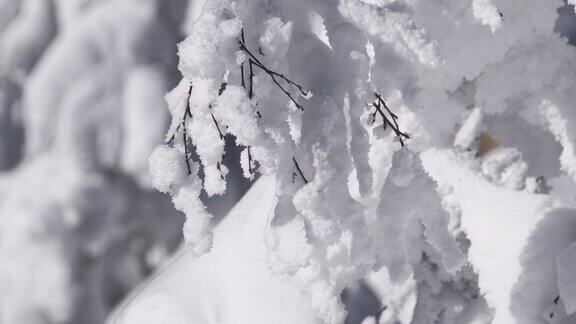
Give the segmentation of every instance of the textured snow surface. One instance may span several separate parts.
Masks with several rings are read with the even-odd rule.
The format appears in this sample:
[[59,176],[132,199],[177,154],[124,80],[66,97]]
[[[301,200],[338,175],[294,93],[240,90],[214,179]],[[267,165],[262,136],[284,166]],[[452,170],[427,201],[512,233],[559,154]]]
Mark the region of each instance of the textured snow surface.
[[[470,162],[453,152],[446,150],[429,150],[422,154],[423,164],[426,170],[438,183],[440,191],[446,193],[461,209],[461,226],[472,243],[468,251],[469,261],[478,273],[478,284],[489,305],[495,309],[493,323],[538,323],[545,312],[543,305],[554,300],[558,290],[567,287],[556,283],[556,256],[572,242],[576,240],[576,209],[549,196],[508,190],[497,187],[478,176]],[[563,263],[564,257],[560,255],[559,264]]]
[[273,276],[267,266],[267,251],[264,244],[264,230],[276,204],[276,198],[273,191],[274,181],[273,177],[261,177],[214,231],[214,246],[210,253],[197,257],[191,249],[185,246],[173,256],[171,261],[148,282],[134,292],[117,310],[109,319],[109,324],[135,324],[242,323],[318,323],[302,295],[288,276]]

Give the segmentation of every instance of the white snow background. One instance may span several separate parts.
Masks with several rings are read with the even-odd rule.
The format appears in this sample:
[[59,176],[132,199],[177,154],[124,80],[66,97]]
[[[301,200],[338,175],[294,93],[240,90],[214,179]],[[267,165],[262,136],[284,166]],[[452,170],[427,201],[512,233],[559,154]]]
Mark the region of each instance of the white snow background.
[[199,0],[0,0],[0,324],[289,323],[440,323],[576,323],[576,18],[572,1],[543,0]]

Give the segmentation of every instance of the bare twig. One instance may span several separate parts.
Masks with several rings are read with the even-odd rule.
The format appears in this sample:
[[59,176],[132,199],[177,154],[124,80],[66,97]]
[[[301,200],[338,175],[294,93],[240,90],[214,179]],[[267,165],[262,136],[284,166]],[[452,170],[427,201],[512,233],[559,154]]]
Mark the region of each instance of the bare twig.
[[190,160],[190,156],[188,150],[188,146],[187,133],[185,121],[183,121],[181,125],[183,125],[183,133],[182,131],[183,137],[183,143],[185,154],[185,158],[187,169],[188,174],[189,176],[192,172],[191,173]]
[[[240,47],[244,52],[248,54],[249,58],[249,66],[250,72],[249,79],[250,87],[248,91],[249,98],[252,98],[253,94],[253,66],[257,66],[266,73],[267,73],[272,80],[283,93],[295,104],[297,108],[303,111],[303,106],[299,104],[288,90],[283,86],[279,83],[278,79],[281,79],[289,85],[297,88],[304,97],[308,95],[302,86],[289,79],[284,75],[270,69],[263,64],[247,47],[245,43],[243,31],[242,30],[241,38],[239,41]],[[243,68],[240,70],[243,71]]]
[[254,87],[253,79],[254,77],[253,64],[251,60],[249,60],[249,86],[250,86],[248,94],[250,100],[251,98],[252,100],[254,93],[253,89]]
[[224,140],[224,136],[220,129],[219,125],[214,115],[215,114],[211,114],[211,116],[217,129],[219,133],[220,139]]
[[188,117],[192,117],[192,116],[190,108],[190,104],[191,92],[193,87],[192,84],[191,84],[188,91],[187,96],[188,94],[187,98],[185,114],[189,115],[188,116]]
[[553,301],[554,305],[557,305],[559,301],[560,297],[558,294]]
[[254,172],[252,168],[252,157],[250,149],[250,146],[247,147],[248,161],[248,165],[249,173],[251,174],[255,173]]
[[[174,133],[167,142],[167,144],[171,144],[175,139],[176,134],[182,129],[182,135],[183,143],[185,154],[185,158],[188,174],[189,176],[192,172],[190,164],[191,155],[190,157],[186,123],[188,118],[192,118],[192,115],[190,107],[190,102],[191,94],[193,86],[191,84],[188,90],[187,97],[186,107],[184,113],[181,123],[176,128]],[[212,118],[222,140],[224,140],[224,136],[220,129],[219,125],[214,115],[215,114],[211,114]],[[225,90],[227,86],[227,82],[223,82],[220,87],[217,95],[221,95]],[[218,163],[218,168],[220,171],[220,167]]]
[[222,95],[222,93],[226,90],[227,86],[227,82],[222,82],[218,92],[218,96]]
[[241,85],[244,90],[246,90],[246,86],[244,74],[244,65],[243,61],[241,65],[240,63],[241,80]]
[[180,129],[180,128],[183,124],[185,127],[185,124],[187,117],[192,117],[191,111],[190,110],[190,106],[189,101],[190,103],[191,92],[193,87],[192,84],[191,84],[187,93],[187,97],[186,106],[184,114],[182,118],[182,123],[178,125],[174,133],[167,142],[167,144],[170,144],[175,138],[176,134]]
[[[402,146],[406,146],[405,145],[404,139],[408,139],[411,137],[406,133],[401,131],[397,122],[398,116],[393,113],[386,104],[382,98],[379,93],[375,92],[376,102],[371,104],[376,110],[382,118],[384,122],[383,126],[385,129],[388,125],[393,130],[396,135]],[[387,112],[390,118],[387,117],[382,108]]]
[[282,79],[289,84],[295,87],[300,91],[302,95],[306,96],[308,94],[307,93],[302,86],[292,81],[285,76],[268,68],[255,56],[251,53],[243,42],[240,42],[241,48],[243,50],[251,57],[253,64],[259,67],[272,77],[278,77]]
[[[308,182],[308,181],[304,175],[298,163],[295,158],[296,157],[292,157],[294,163],[296,168],[304,182],[306,185]],[[294,174],[293,176],[293,181],[294,179]]]
[[225,179],[223,175],[222,174],[221,168],[221,164],[218,160],[216,164],[217,169],[220,173],[220,177],[223,181]]

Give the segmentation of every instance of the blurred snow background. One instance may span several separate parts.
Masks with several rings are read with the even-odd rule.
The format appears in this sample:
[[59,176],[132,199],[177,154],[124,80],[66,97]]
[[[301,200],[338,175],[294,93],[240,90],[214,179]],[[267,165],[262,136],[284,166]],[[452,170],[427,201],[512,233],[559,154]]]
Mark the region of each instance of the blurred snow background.
[[[183,216],[174,209],[168,197],[152,189],[148,177],[148,157],[153,147],[162,142],[169,120],[164,95],[181,78],[177,70],[176,45],[183,38],[198,3],[190,4],[188,0],[0,0],[0,323],[102,323],[109,312],[132,288],[152,272],[181,242]],[[214,215],[223,216],[247,188],[247,183],[239,182],[226,196],[214,201],[206,200]],[[227,158],[235,158],[236,153],[231,151]]]
[[[0,324],[23,323],[102,323],[108,314],[132,288],[141,282],[180,245],[183,216],[175,211],[168,197],[152,189],[148,175],[148,156],[154,147],[162,142],[170,119],[163,96],[181,80],[177,67],[176,44],[183,39],[201,3],[193,0],[0,0]],[[367,316],[378,314],[383,307],[381,297],[369,284],[370,279],[345,291],[343,299],[349,310],[347,323],[358,323]],[[232,169],[229,178],[229,189],[225,196],[212,198],[203,197],[210,211],[220,220],[250,186],[238,169]],[[551,160],[526,149],[525,158],[532,161],[530,173],[547,176],[560,195],[573,185],[568,178],[549,173]],[[576,45],[576,19],[572,8],[567,6],[559,10],[557,30]],[[552,156],[559,156],[561,148],[551,137],[534,135]],[[517,147],[527,144],[512,133],[502,137],[503,144]],[[491,134],[505,134],[508,121],[492,122]],[[225,160],[238,161],[240,154],[232,144],[226,151]],[[239,163],[225,163],[233,168]]]

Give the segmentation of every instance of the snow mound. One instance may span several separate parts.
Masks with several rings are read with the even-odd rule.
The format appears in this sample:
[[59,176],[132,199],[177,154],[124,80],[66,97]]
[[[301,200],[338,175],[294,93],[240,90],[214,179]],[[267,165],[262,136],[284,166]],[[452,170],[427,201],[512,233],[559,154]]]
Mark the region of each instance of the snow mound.
[[276,197],[274,191],[274,178],[262,176],[239,203],[217,227],[214,232],[214,245],[211,252],[197,257],[191,249],[184,246],[181,252],[176,255],[171,263],[123,304],[109,319],[109,324],[188,323],[316,323],[313,313],[304,302],[305,300],[288,276],[274,276],[269,272],[267,264],[267,251],[264,244],[264,230],[276,204]]
[[[558,294],[557,274],[556,257],[576,239],[576,208],[551,196],[534,194],[524,191],[508,190],[490,183],[476,173],[475,164],[464,156],[449,150],[431,149],[421,155],[424,168],[439,184],[438,190],[451,201],[457,201],[461,212],[461,225],[471,243],[468,253],[469,262],[477,272],[480,290],[494,311],[493,323],[541,323],[548,310],[545,305],[551,305],[558,302],[555,298]],[[567,319],[564,313],[551,316],[562,323],[562,314],[568,322],[573,323],[576,318]],[[567,258],[559,260],[571,260]]]

